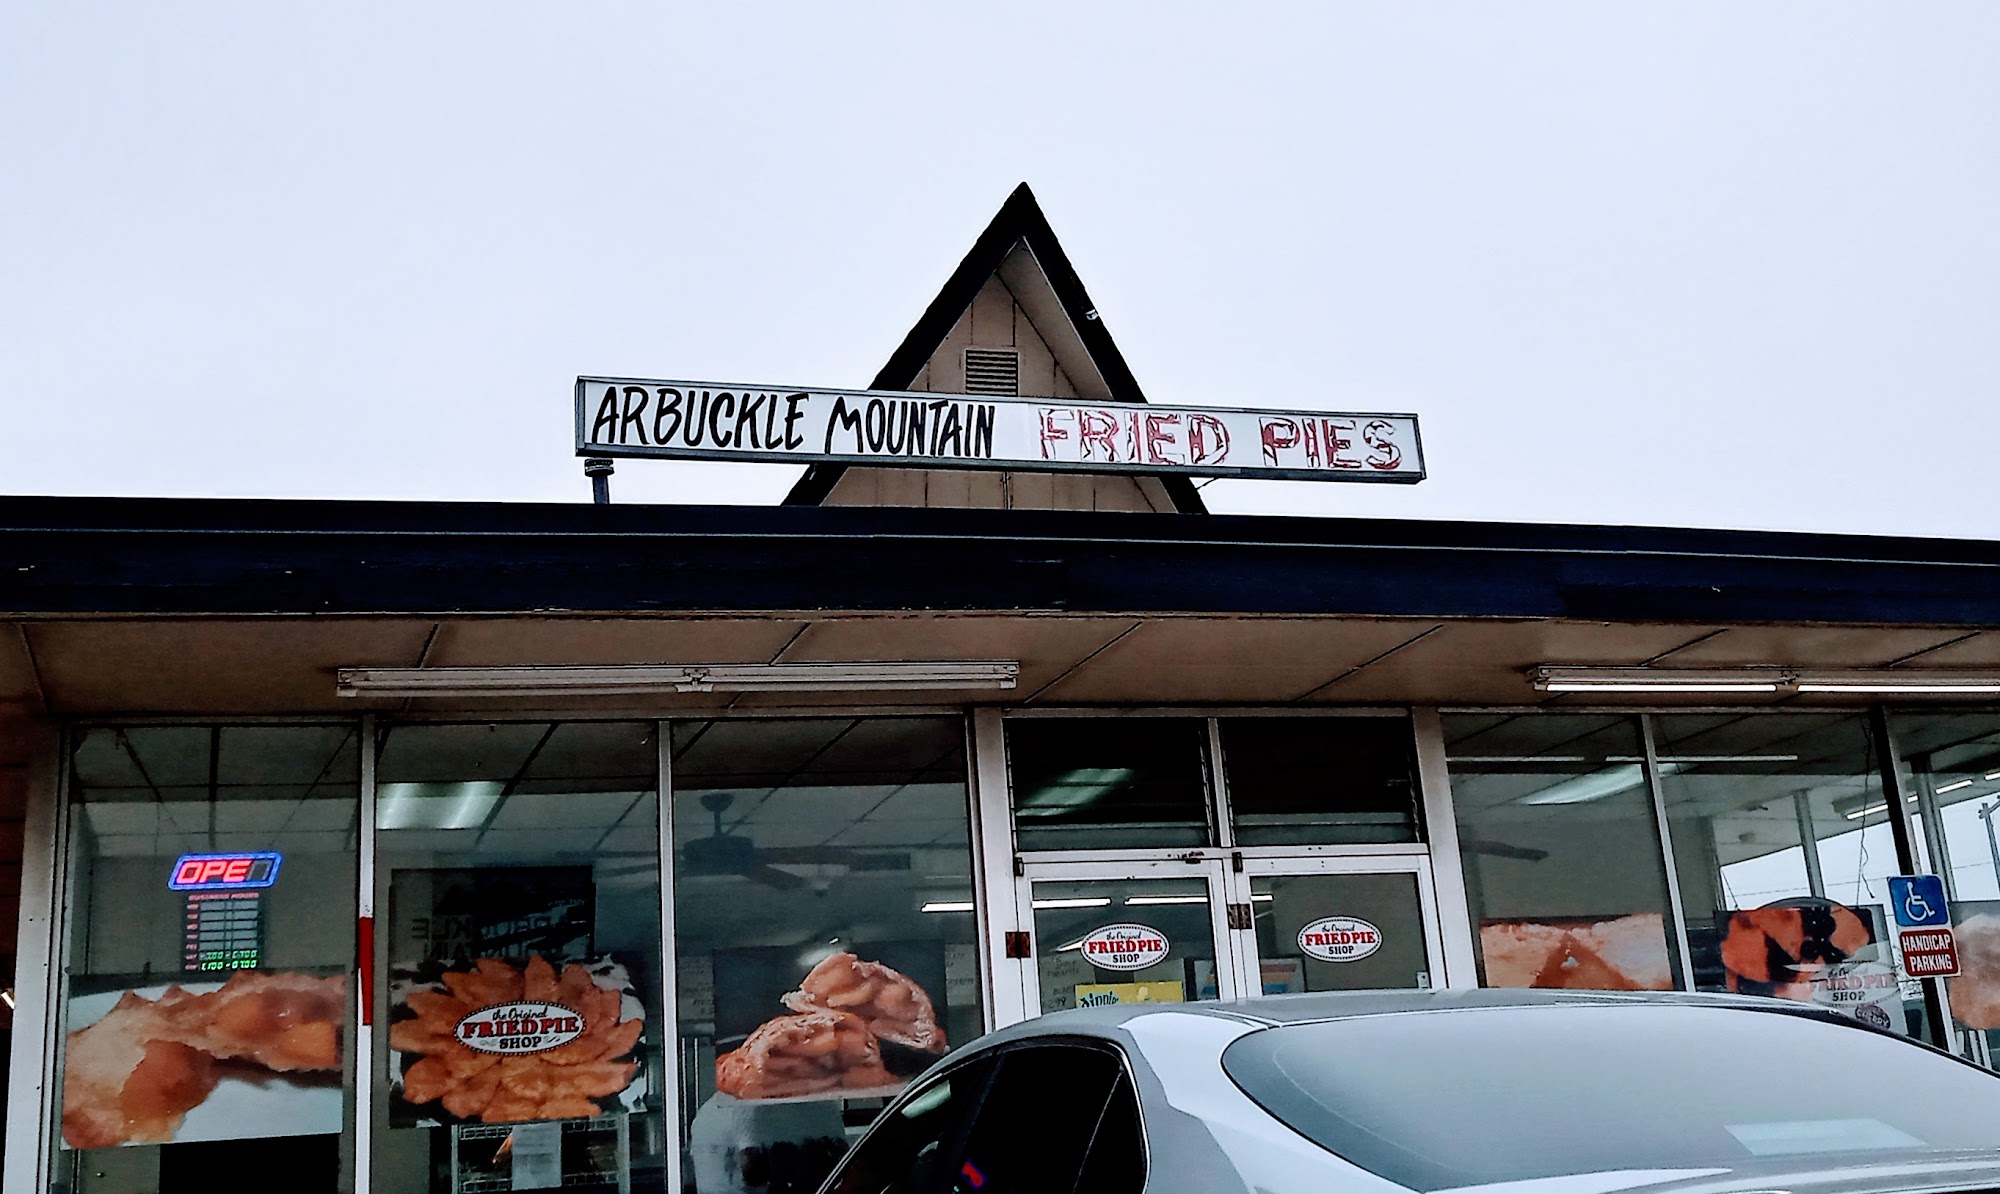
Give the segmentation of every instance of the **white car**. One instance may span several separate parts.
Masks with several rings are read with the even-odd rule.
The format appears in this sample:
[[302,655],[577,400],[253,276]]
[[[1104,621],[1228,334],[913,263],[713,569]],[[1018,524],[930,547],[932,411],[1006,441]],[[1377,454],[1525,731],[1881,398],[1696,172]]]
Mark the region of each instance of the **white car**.
[[829,1178],[823,1194],[1294,1194],[1477,1191],[1481,1194],[1593,1194],[1640,1189],[1678,1194],[1847,1194],[2000,1189],[2000,1077],[1932,1049],[1810,1005],[1724,996],[1484,991],[1291,995],[1231,1003],[1137,1005],[1056,1013],[991,1034],[945,1059],[893,1102]]

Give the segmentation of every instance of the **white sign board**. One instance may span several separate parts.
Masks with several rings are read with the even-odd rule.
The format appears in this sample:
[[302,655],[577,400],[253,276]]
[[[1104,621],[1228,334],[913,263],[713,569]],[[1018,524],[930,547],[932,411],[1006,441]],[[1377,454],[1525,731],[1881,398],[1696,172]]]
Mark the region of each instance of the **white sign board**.
[[1074,400],[912,392],[816,390],[718,383],[583,377],[576,382],[576,452],[585,457],[643,457],[1036,471],[1117,472],[1329,481],[1415,483],[1426,476],[1415,415],[1101,403]]

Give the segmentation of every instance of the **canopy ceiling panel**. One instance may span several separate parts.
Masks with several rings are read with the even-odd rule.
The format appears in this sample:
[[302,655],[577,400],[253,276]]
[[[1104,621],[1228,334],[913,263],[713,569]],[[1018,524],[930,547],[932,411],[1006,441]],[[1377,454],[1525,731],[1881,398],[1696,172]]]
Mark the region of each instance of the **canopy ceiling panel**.
[[1609,625],[1594,623],[1521,622],[1448,622],[1436,624],[1435,631],[1344,677],[1312,696],[1315,702],[1365,703],[1520,704],[1546,699],[1532,688],[1526,671],[1543,663],[1635,666],[1714,631],[1710,627],[1680,625]]
[[1141,623],[1139,619],[1122,617],[998,616],[912,614],[830,619],[814,623],[782,656],[782,662],[933,660],[1017,660],[1022,666],[1015,690],[1003,700],[1031,695]]
[[1905,666],[1925,668],[1976,668],[1993,669],[2000,668],[2000,633],[1988,632],[1976,632],[1968,634],[1961,630],[1940,646],[1909,658]]
[[177,620],[40,622],[26,626],[53,713],[217,713],[256,714],[357,712],[356,703],[335,696],[333,669],[344,665],[411,666],[418,662],[432,623],[422,620],[356,619]]
[[1086,661],[1039,695],[1038,704],[1119,702],[1290,702],[1426,631],[1432,622],[1392,620],[1164,618],[1151,620]]
[[447,621],[441,625],[426,666],[516,666],[546,664],[609,665],[643,663],[769,663],[807,624],[801,621],[772,618],[589,618],[514,617]]
[[[1792,626],[1731,627],[1667,653],[1653,661],[1658,667],[1685,668],[1770,664],[1836,668],[1881,667],[1964,637],[1964,630],[1915,627],[1907,628]],[[1924,666],[1934,665],[1936,661],[1926,656]]]

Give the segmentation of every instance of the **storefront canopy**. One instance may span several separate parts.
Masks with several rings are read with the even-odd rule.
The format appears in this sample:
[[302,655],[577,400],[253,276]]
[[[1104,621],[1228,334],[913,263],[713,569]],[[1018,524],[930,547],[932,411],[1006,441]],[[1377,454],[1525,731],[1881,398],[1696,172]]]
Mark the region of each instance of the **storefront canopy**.
[[[1031,703],[1575,703],[1531,688],[1525,672],[1537,665],[1999,668],[2000,544],[1917,539],[1602,527],[905,508],[754,508],[23,498],[0,500],[0,606],[17,630],[0,637],[0,701],[21,713],[356,710],[333,692],[335,667],[978,659],[1019,660],[1020,685],[1003,699]],[[664,694],[661,707],[757,706],[761,696]]]

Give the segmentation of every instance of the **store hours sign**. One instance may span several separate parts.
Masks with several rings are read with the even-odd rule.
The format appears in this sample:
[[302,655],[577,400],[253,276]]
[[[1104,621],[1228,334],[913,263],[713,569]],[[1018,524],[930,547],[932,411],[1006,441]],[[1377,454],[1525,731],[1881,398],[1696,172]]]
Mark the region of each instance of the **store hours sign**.
[[643,457],[1036,471],[1115,472],[1354,482],[1416,483],[1426,477],[1417,420],[1409,414],[1170,406],[943,393],[790,389],[757,385],[583,377],[576,384],[576,452],[583,457]]

